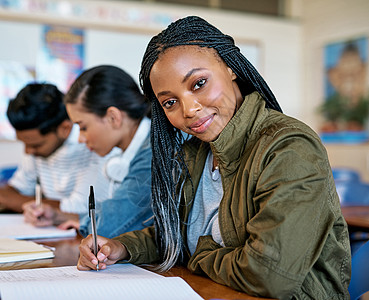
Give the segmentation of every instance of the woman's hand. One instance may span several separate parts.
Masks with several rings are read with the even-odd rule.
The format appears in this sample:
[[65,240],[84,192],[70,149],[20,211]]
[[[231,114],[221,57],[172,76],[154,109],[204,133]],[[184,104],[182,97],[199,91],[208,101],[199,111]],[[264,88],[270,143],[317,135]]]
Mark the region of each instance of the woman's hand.
[[41,227],[50,226],[54,224],[54,220],[56,213],[55,209],[50,205],[48,204],[43,204],[39,206],[36,205],[35,201],[31,201],[24,203],[22,206],[25,222],[30,223],[35,226],[37,227]]
[[101,236],[97,236],[97,242],[99,250],[96,257],[93,253],[93,239],[91,234],[82,240],[79,247],[80,253],[78,262],[77,267],[78,270],[84,271],[93,269],[96,270],[98,264],[100,269],[105,269],[109,265],[113,264],[122,259],[127,259],[129,255],[125,246],[118,241],[106,238]]
[[78,230],[80,226],[79,220],[75,220],[69,219],[71,220],[68,220],[64,222],[57,226],[59,229],[66,230],[73,228],[74,228]]

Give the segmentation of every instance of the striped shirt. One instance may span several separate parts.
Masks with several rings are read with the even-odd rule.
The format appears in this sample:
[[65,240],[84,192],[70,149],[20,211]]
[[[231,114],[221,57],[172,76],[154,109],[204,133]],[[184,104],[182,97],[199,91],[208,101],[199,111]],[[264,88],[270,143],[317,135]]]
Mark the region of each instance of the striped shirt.
[[23,195],[33,196],[35,193],[35,188],[37,177],[39,178],[43,196],[49,199],[60,201],[60,209],[65,212],[79,214],[88,212],[88,202],[89,186],[93,184],[95,192],[95,197],[97,202],[105,200],[108,196],[109,181],[103,173],[103,167],[107,157],[103,158],[92,152],[84,144],[78,143],[79,130],[78,125],[74,125],[72,130],[69,136],[62,146],[47,158],[24,154],[22,160],[13,176],[8,183]]

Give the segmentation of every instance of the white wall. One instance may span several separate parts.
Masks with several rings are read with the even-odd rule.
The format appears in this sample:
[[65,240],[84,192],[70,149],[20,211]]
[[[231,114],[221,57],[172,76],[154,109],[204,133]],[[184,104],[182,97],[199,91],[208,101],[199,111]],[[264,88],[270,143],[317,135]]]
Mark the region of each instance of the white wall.
[[[147,43],[151,37],[167,26],[162,20],[172,21],[184,16],[196,14],[206,19],[224,32],[234,37],[241,50],[246,51],[251,44],[251,50],[259,49],[257,53],[252,52],[244,53],[258,69],[272,89],[285,113],[299,118],[303,112],[301,91],[302,33],[301,24],[297,21],[232,12],[223,12],[211,10],[181,6],[165,5],[124,1],[125,2],[91,1],[76,0],[70,3],[77,3],[85,5],[87,9],[93,9],[93,6],[109,7],[118,12],[140,17],[142,21],[132,22],[126,19],[121,22],[111,22],[97,18],[69,17],[65,15],[53,15],[41,12],[33,13],[19,13],[12,11],[0,10],[0,39],[4,46],[0,48],[0,60],[17,60],[28,66],[34,66],[36,62],[37,52],[41,42],[41,24],[53,24],[73,26],[85,28],[85,42],[86,46],[85,63],[86,68],[99,64],[113,64],[121,67],[138,80],[138,74],[142,56]],[[3,155],[4,149],[16,160],[20,149],[18,143],[8,143],[0,149]],[[69,11],[65,5],[66,1],[51,0],[48,2],[63,3],[65,12]],[[9,155],[5,155],[5,161],[0,154],[0,165],[6,163]]]
[[[85,32],[85,57],[84,61],[86,69],[99,64],[111,64],[121,67],[131,75],[137,82],[141,58],[148,42],[151,37],[150,34],[122,32],[92,29],[87,29]],[[14,61],[19,62],[28,67],[34,68],[37,63],[37,58],[42,42],[42,24],[26,22],[18,22],[5,20],[0,20],[0,40],[4,42],[5,47],[0,47],[0,61]]]
[[24,148],[23,143],[19,142],[20,141],[1,140],[0,143],[0,168],[5,167],[11,167],[16,166],[19,162]]
[[[93,6],[110,7],[120,14],[124,13],[136,16],[140,21],[131,21],[111,22],[97,18],[92,18],[57,16],[53,16],[46,13],[30,14],[20,14],[10,11],[0,11],[0,20],[11,19],[21,20],[28,23],[33,22],[77,26],[86,28],[86,66],[89,67],[96,64],[105,63],[113,63],[123,67],[137,77],[139,65],[144,49],[149,38],[167,26],[163,20],[172,21],[181,17],[195,14],[203,17],[226,33],[234,37],[238,45],[253,44],[259,46],[260,60],[258,68],[276,95],[285,112],[296,117],[300,117],[301,111],[300,99],[301,81],[301,58],[302,53],[301,44],[301,24],[297,21],[271,17],[263,17],[249,14],[205,9],[182,6],[153,4],[147,3],[125,1],[121,2],[111,1],[76,1],[70,3],[83,3],[87,9],[93,9]],[[21,36],[20,32],[6,36],[5,40]],[[34,51],[38,41],[33,43],[29,51]],[[67,1],[50,0],[49,2],[63,3]],[[0,30],[0,39],[3,39],[3,30]],[[0,52],[0,61],[2,58],[2,46]],[[30,59],[35,59],[35,55],[31,55]],[[30,37],[35,33],[29,33]]]

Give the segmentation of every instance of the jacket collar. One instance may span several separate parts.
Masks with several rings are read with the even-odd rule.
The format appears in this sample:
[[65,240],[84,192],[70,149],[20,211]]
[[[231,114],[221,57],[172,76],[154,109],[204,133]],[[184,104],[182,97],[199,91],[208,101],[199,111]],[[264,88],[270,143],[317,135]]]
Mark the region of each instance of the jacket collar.
[[262,121],[266,118],[268,111],[265,107],[265,102],[258,92],[254,92],[251,94],[246,96],[241,106],[236,113],[222,131],[217,139],[210,143],[211,150],[218,161],[221,170],[224,175],[234,172],[237,168],[242,155],[253,132],[259,128]]

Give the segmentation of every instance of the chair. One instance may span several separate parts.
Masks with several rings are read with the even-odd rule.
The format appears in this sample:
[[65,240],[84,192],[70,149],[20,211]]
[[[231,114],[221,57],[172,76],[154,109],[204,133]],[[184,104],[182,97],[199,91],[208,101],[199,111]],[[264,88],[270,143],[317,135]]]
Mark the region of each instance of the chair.
[[347,168],[333,168],[332,171],[336,187],[337,192],[339,196],[342,206],[369,205],[369,184],[361,181],[359,173],[357,171]]
[[344,181],[358,181],[360,180],[360,176],[358,172],[355,170],[348,168],[333,168],[332,170],[333,176],[335,180]]
[[348,289],[350,294],[351,300],[355,300],[368,291],[369,291],[369,240],[359,248],[352,258],[352,270],[351,281]]
[[[341,206],[365,206],[369,205],[369,184],[361,181],[359,173],[355,170],[348,168],[340,167],[342,168],[333,168],[332,171],[336,187],[337,192],[339,196]],[[354,254],[365,242],[369,240],[369,233],[355,230],[350,232],[350,242],[352,254]]]

